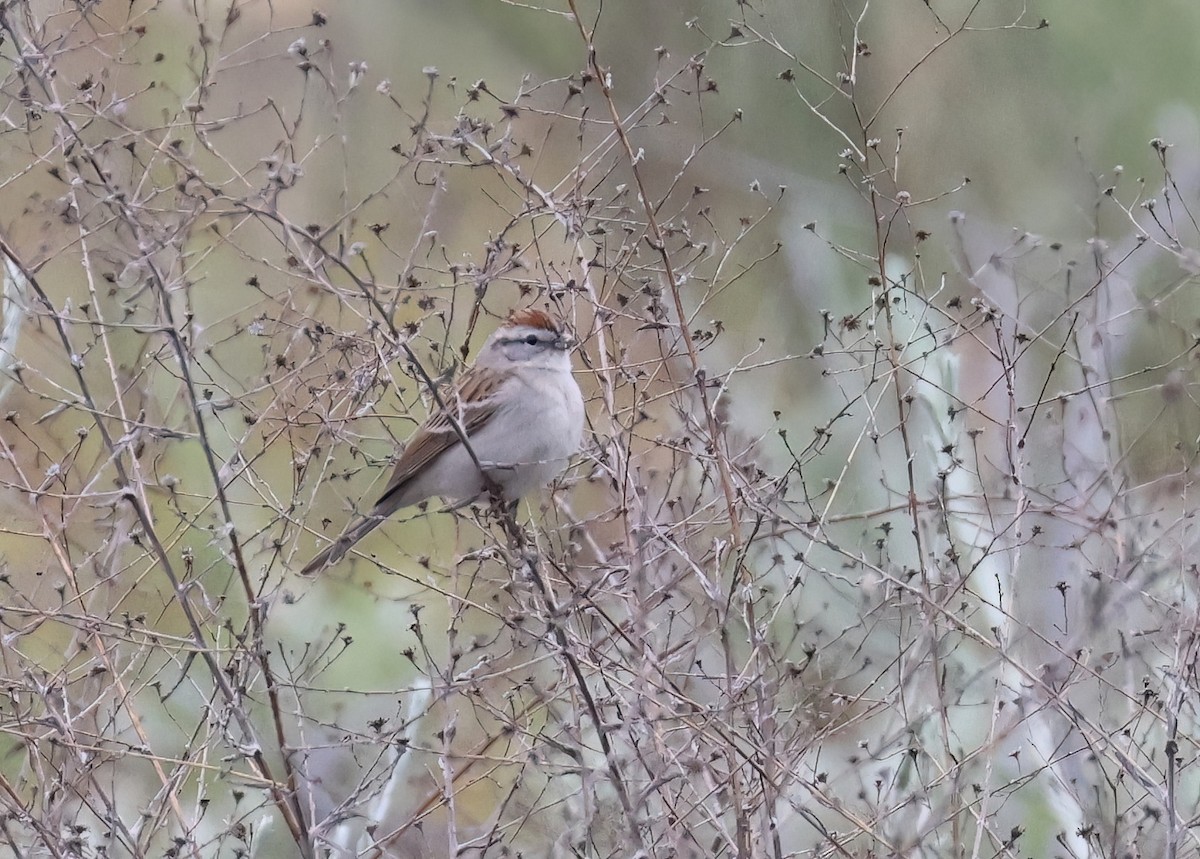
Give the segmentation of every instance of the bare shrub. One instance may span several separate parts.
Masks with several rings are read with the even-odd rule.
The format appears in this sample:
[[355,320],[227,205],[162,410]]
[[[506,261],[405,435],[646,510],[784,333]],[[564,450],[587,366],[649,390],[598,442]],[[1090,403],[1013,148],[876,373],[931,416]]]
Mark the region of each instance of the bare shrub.
[[[354,4],[320,13],[286,4],[47,3],[0,3],[4,289],[0,338],[4,526],[0,578],[0,839],[15,856],[839,856],[1196,855],[1195,579],[1192,486],[1200,422],[1195,406],[1196,155],[1153,140],[1154,180],[1095,170],[1080,238],[1062,242],[998,229],[925,119],[976,50],[1051,38],[1039,16],[1006,3],[879,10],[868,4],[813,4],[799,29],[788,10],[701,2],[690,21],[665,4]],[[377,495],[396,449],[427,413],[432,386],[448,380],[511,307],[551,308],[581,339],[575,362],[588,399],[588,442],[571,471],[512,517],[487,509],[405,511],[316,582],[294,571]],[[473,76],[494,46],[510,53],[503,78]],[[1008,166],[1017,157],[996,145],[982,160]]]

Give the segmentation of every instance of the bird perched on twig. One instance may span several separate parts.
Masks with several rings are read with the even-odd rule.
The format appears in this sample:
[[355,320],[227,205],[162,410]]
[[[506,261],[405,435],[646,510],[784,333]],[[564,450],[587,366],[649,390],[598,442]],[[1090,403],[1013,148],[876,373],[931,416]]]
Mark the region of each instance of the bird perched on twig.
[[568,349],[574,344],[561,325],[542,310],[517,310],[489,337],[473,366],[460,376],[451,390],[437,392],[435,409],[405,445],[389,483],[370,512],[358,520],[302,568],[302,574],[311,575],[340,560],[353,545],[398,510],[437,495],[463,506],[492,492],[512,503],[558,476],[580,445],[584,421],[582,394],[574,378]]

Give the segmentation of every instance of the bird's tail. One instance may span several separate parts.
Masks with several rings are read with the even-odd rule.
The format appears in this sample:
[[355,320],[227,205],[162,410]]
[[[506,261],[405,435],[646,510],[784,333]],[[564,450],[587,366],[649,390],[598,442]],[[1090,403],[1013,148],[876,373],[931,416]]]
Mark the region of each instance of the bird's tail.
[[348,552],[351,547],[384,521],[386,517],[372,514],[361,519],[311,560],[301,569],[301,575],[307,576],[312,575],[337,562]]

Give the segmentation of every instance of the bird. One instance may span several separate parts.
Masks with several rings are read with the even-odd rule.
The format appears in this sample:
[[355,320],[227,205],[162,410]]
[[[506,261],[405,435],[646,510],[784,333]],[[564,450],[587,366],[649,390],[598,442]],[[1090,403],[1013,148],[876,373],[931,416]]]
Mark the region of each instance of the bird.
[[516,309],[487,339],[474,364],[447,390],[436,392],[434,410],[403,447],[389,482],[371,510],[356,521],[301,569],[301,575],[312,575],[338,562],[356,543],[398,510],[436,496],[453,502],[457,509],[495,493],[510,504],[550,482],[564,470],[582,443],[585,413],[582,391],[574,378],[569,350],[575,344],[560,322],[540,309]]

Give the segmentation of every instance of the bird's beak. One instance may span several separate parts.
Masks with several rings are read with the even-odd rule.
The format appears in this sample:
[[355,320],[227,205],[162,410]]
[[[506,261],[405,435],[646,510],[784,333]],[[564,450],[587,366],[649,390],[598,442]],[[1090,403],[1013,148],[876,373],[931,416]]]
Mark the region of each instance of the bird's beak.
[[557,348],[563,351],[566,351],[571,349],[578,345],[578,341],[568,333],[564,333],[559,336],[555,344]]

